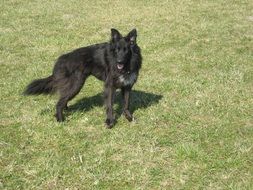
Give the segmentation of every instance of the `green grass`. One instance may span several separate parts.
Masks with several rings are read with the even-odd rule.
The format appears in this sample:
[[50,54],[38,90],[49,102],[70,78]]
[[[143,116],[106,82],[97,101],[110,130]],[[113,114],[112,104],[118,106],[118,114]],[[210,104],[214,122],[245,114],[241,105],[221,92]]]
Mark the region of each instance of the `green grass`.
[[[18,0],[0,1],[0,102],[0,189],[153,189],[253,189],[253,3],[245,0],[201,1],[184,0],[180,1],[102,1],[62,0],[58,1]],[[70,102],[71,111],[65,113],[67,121],[60,125],[53,118],[57,96],[39,96],[25,97],[21,95],[24,88],[32,79],[45,77],[51,73],[54,62],[59,55],[81,46],[107,41],[113,26],[125,34],[136,26],[138,33],[138,42],[142,50],[144,60],[138,83],[134,87],[131,109],[137,119],[134,123],[128,123],[125,118],[120,117],[115,127],[110,131],[104,127],[105,114],[102,97],[103,84],[91,76],[80,94]],[[115,108],[118,117],[121,112],[117,102]]]

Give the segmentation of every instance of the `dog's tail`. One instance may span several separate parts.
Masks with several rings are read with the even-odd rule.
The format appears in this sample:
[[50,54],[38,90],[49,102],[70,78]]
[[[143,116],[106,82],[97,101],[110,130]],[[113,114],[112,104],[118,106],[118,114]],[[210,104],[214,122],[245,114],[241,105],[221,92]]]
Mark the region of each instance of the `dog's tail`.
[[53,77],[52,75],[46,78],[38,79],[37,79],[31,82],[26,88],[23,93],[25,95],[31,95],[48,94],[53,93],[54,90],[53,85]]

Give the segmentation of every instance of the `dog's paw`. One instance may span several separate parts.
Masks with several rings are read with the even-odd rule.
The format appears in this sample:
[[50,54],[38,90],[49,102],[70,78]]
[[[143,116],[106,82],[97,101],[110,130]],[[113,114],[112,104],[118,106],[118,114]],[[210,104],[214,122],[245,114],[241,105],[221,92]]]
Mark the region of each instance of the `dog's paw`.
[[105,123],[105,127],[109,129],[113,127],[114,123],[114,120],[110,119],[106,119]]
[[65,118],[62,116],[60,116],[56,114],[55,115],[57,122],[64,122]]
[[134,120],[134,118],[130,112],[128,111],[124,111],[124,113],[123,113],[126,119],[130,122]]

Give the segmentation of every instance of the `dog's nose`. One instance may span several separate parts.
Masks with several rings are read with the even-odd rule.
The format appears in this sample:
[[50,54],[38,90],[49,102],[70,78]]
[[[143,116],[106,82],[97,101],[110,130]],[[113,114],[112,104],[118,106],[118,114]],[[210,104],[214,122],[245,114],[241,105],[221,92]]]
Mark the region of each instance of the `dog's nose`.
[[117,59],[117,63],[120,64],[124,61],[120,59]]

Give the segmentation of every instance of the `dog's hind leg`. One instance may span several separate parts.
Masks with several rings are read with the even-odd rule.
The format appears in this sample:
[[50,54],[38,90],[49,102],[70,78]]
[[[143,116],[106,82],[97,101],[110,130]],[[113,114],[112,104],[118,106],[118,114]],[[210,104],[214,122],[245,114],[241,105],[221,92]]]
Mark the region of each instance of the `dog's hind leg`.
[[61,84],[64,80],[64,83],[59,85],[60,98],[56,105],[56,118],[58,122],[60,122],[64,121],[63,111],[67,106],[68,101],[69,101],[75,97],[80,91],[85,81],[88,76],[87,74],[84,74],[80,72],[81,73],[76,73],[73,75],[61,81]]

